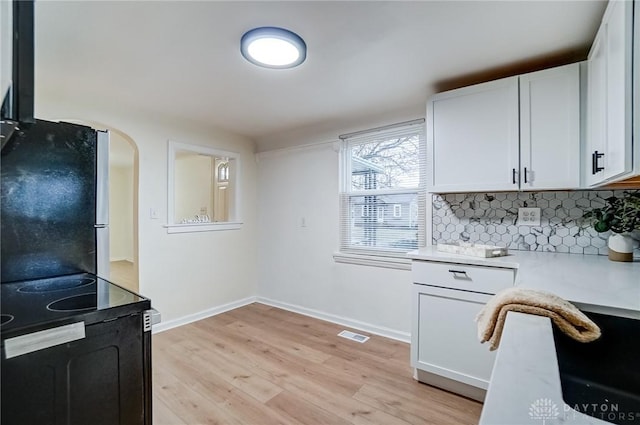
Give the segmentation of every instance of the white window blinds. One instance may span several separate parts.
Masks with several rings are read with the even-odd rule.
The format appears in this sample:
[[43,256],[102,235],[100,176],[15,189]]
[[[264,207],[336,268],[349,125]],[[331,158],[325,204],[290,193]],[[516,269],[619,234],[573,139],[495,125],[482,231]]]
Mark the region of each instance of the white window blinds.
[[424,136],[424,120],[419,120],[339,137],[344,142],[341,159],[340,230],[340,252],[387,256],[403,256],[408,251],[425,245],[425,208],[426,148]]

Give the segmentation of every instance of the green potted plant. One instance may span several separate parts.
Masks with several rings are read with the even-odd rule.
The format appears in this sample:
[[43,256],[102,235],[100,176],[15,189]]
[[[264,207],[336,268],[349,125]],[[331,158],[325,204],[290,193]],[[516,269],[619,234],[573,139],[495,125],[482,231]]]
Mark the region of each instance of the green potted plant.
[[614,261],[633,261],[633,251],[634,247],[637,243],[631,235],[632,232],[640,230],[640,192],[625,192],[622,197],[617,197],[613,196],[605,199],[605,206],[598,208],[594,208],[584,213],[582,219],[597,232],[601,233],[611,231],[608,242],[609,250],[609,258]]

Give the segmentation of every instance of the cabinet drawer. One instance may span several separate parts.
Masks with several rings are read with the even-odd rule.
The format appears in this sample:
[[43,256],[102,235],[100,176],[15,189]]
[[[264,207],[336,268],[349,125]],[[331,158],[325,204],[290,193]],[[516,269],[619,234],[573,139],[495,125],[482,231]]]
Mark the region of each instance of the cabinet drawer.
[[449,263],[422,261],[412,261],[412,274],[413,282],[447,288],[458,289],[489,294],[493,294],[514,284],[515,269],[506,268],[490,267]]

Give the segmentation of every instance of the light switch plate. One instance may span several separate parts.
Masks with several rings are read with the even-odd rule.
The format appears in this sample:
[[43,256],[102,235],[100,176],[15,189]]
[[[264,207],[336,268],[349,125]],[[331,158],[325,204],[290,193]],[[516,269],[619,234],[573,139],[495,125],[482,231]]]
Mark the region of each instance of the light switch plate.
[[541,208],[518,208],[518,224],[520,225],[535,226],[539,226],[541,223]]

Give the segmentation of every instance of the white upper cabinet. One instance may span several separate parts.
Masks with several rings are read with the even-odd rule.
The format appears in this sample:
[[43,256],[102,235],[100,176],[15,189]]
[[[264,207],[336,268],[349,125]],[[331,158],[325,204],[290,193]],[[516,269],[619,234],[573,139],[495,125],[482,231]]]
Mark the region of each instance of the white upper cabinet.
[[430,171],[429,190],[435,192],[452,192],[563,189],[579,188],[580,182],[580,64],[573,64],[436,94],[430,99],[427,109],[427,136]]
[[611,0],[607,8],[601,25],[591,49],[588,60],[587,135],[583,172],[585,186],[593,186],[627,177],[633,172],[632,103],[632,76],[633,2],[627,1]]
[[520,189],[525,190],[570,189],[580,187],[580,65],[576,63],[520,76]]
[[518,77],[513,77],[437,94],[430,99],[427,112],[427,151],[429,166],[429,187],[431,191],[448,192],[500,190],[517,190],[517,171],[519,167],[518,138],[519,127],[518,120]]

